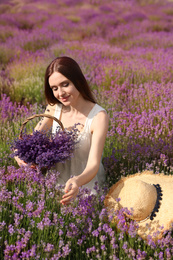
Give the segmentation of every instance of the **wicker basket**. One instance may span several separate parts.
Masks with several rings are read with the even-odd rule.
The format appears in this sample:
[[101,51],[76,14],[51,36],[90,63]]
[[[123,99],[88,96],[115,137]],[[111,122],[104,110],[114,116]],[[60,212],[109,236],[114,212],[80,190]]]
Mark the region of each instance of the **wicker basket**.
[[[63,131],[64,129],[64,127],[60,120],[55,117],[52,116],[48,114],[35,114],[29,117],[23,122],[21,126],[19,135],[19,139],[22,139],[23,130],[25,126],[27,123],[28,122],[33,119],[37,117],[45,117],[50,118],[56,121],[60,126]],[[41,171],[45,176],[47,172],[47,169],[48,168],[45,167],[41,168]],[[33,163],[32,168],[34,168],[37,166],[34,164]]]
[[37,117],[45,117],[50,118],[56,121],[60,126],[63,131],[64,129],[64,127],[60,120],[55,117],[48,114],[35,114],[31,116],[26,119],[22,124],[20,129],[19,138],[23,138],[22,137],[23,130],[25,126],[27,123],[28,122],[33,119]]

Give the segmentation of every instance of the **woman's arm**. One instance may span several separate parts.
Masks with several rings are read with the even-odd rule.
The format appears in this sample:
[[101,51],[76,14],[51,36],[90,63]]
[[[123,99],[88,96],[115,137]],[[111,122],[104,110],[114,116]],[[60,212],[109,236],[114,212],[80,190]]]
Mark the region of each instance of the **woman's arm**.
[[78,192],[79,187],[91,181],[96,175],[99,169],[102,154],[108,129],[109,119],[107,113],[104,111],[100,111],[94,119],[91,126],[92,139],[91,140],[91,146],[87,163],[86,167],[82,173],[78,176],[76,176],[68,180],[66,184],[65,189],[66,194],[63,197],[61,201],[62,204],[68,204],[72,198],[75,198]]
[[[45,132],[49,130],[51,128],[53,121],[53,119],[45,117],[43,117],[38,123],[34,129],[36,131],[41,131]],[[45,114],[50,114],[48,115],[54,116],[55,108],[55,104],[54,106],[48,105],[47,106],[45,112]]]

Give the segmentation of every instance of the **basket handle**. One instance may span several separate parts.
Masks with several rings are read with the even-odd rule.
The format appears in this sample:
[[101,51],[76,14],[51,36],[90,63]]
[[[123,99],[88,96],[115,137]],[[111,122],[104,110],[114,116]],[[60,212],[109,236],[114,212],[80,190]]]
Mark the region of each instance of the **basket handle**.
[[55,117],[48,114],[35,114],[31,116],[26,119],[22,124],[20,130],[19,138],[22,138],[22,134],[24,127],[28,121],[29,121],[37,117],[45,117],[50,118],[54,120],[59,124],[63,131],[64,129],[64,127],[60,120]]

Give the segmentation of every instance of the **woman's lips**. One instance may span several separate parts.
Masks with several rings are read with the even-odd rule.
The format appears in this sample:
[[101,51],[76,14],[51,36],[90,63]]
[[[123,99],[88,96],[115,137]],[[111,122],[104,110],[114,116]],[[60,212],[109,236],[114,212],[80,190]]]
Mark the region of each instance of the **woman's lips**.
[[66,102],[68,100],[69,96],[65,97],[61,97],[61,101],[64,102]]

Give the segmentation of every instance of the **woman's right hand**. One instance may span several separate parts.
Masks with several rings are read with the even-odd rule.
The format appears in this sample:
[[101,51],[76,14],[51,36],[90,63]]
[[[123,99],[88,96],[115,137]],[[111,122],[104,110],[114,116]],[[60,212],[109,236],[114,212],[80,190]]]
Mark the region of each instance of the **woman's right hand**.
[[20,167],[25,166],[27,166],[27,163],[26,163],[18,157],[16,155],[14,158],[17,162]]
[[[16,155],[14,158],[17,162],[20,167],[29,165],[18,157]],[[36,166],[34,165],[29,166],[31,167],[31,168],[36,170]]]

